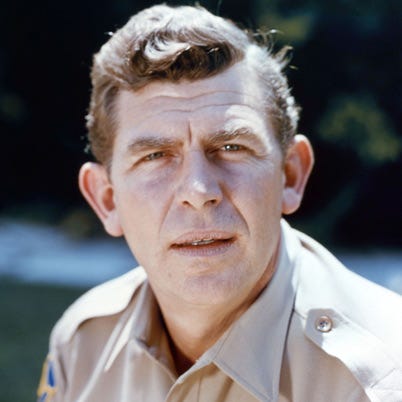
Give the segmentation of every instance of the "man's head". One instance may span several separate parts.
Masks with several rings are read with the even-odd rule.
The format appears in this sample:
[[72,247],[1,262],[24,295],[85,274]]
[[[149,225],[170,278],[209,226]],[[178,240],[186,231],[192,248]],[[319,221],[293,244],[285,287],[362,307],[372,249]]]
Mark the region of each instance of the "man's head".
[[259,44],[251,34],[243,31],[231,22],[215,15],[200,7],[171,7],[164,5],[158,5],[145,10],[133,16],[125,26],[116,32],[95,56],[92,71],[92,96],[87,122],[91,150],[98,161],[109,167],[112,155],[117,122],[115,116],[116,95],[123,89],[135,91],[156,80],[176,82],[183,80],[193,81],[219,74],[241,60],[249,60],[252,73],[256,75],[264,88],[264,100],[267,114],[273,121],[276,136],[284,153],[297,130],[298,110],[289,91],[286,78],[281,71],[285,64],[283,54],[274,55],[266,48],[266,44]]
[[[95,79],[94,98],[105,100],[98,104],[93,100],[92,108],[93,120],[89,119],[94,151],[101,163],[85,163],[80,172],[80,185],[82,192],[103,223],[107,232],[114,236],[124,235],[134,255],[147,272],[149,280],[161,306],[185,303],[202,305],[219,304],[234,309],[256,297],[272,276],[279,244],[281,215],[293,212],[298,208],[312,164],[311,148],[306,138],[295,134],[297,114],[281,71],[281,64],[230,23],[199,9],[189,8],[172,9],[162,6],[141,12],[96,55],[94,74]],[[170,27],[170,33],[161,38],[149,32],[165,30]],[[107,63],[101,60],[109,53],[114,55]],[[192,36],[191,45],[179,39]],[[107,47],[118,47],[121,52],[113,51]],[[140,39],[147,36],[147,43]]]

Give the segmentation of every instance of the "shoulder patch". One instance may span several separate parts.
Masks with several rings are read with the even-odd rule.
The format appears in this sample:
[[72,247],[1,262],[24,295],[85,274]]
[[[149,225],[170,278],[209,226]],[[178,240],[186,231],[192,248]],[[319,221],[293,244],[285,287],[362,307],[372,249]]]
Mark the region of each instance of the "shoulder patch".
[[48,355],[44,363],[43,367],[40,381],[39,386],[37,392],[37,398],[38,396],[37,402],[48,402],[52,401],[55,395],[57,390],[55,377],[54,372],[54,364],[50,355]]

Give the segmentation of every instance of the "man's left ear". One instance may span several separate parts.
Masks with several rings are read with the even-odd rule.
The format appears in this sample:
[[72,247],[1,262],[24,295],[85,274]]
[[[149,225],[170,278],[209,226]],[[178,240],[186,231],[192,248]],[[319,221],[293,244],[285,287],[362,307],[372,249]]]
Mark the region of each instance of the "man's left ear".
[[286,154],[284,165],[284,176],[285,180],[283,192],[282,205],[282,214],[290,214],[296,211],[299,207],[303,198],[304,190],[314,163],[314,157],[312,148],[310,142],[304,135],[298,134],[294,138],[290,145]]

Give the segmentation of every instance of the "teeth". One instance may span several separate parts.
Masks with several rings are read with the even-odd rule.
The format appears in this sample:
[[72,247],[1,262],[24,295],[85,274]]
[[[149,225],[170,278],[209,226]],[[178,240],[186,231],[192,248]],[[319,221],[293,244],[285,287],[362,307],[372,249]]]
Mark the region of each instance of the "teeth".
[[201,239],[203,240],[191,242],[190,244],[193,246],[206,245],[210,244],[214,242],[214,239]]

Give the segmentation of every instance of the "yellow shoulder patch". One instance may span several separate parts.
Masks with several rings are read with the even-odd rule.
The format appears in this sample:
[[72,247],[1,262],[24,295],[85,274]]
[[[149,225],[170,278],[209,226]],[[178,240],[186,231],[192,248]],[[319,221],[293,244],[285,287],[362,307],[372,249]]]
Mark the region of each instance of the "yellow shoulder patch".
[[50,355],[48,355],[44,363],[43,367],[40,381],[39,386],[37,392],[38,397],[37,402],[51,402],[57,390],[55,377],[54,372],[54,364]]

